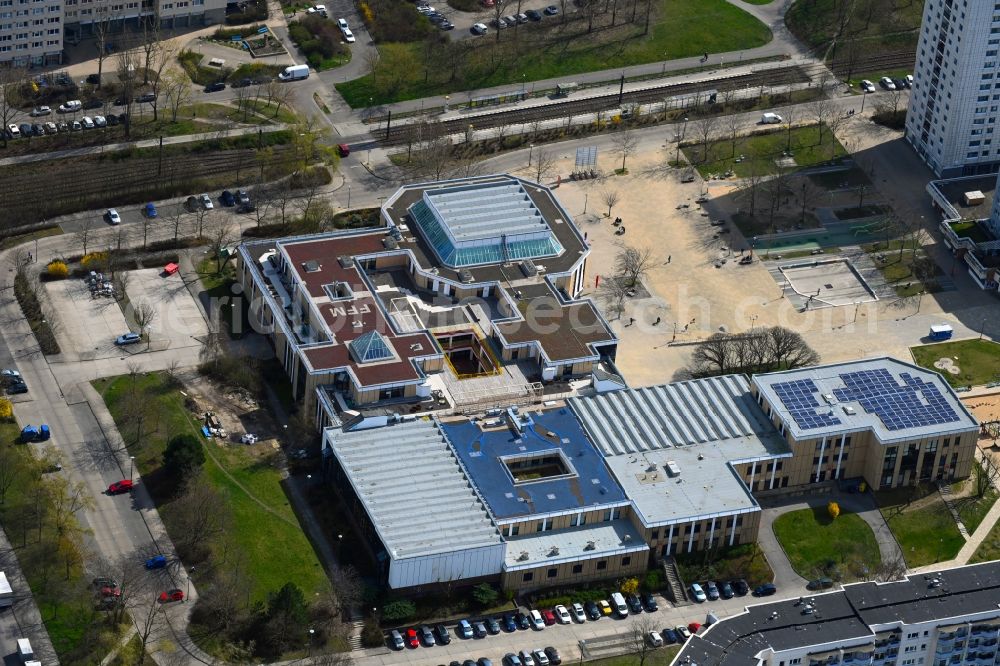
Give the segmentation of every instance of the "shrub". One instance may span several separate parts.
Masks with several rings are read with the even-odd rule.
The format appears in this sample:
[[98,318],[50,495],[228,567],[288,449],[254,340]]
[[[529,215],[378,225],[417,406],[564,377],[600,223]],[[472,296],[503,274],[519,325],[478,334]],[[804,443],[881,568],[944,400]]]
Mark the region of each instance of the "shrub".
[[332,181],[332,176],[329,170],[324,166],[317,165],[309,167],[292,175],[289,181],[289,187],[294,190],[330,184]]
[[171,438],[163,455],[164,468],[179,477],[204,464],[205,456],[201,443],[195,436],[188,434],[180,434]]
[[392,622],[398,622],[407,620],[415,616],[416,612],[416,608],[413,602],[406,600],[396,600],[386,604],[383,610],[382,615],[385,620]]
[[626,595],[631,594],[636,594],[639,589],[639,581],[637,577],[632,577],[622,581],[620,585],[621,592]]
[[58,260],[54,260],[47,265],[47,274],[50,279],[65,279],[69,273],[69,269],[66,263]]
[[831,518],[835,520],[840,514],[840,508],[838,503],[833,501],[829,501],[827,507],[827,511]]
[[368,10],[362,9],[362,14],[373,40],[377,43],[388,42],[414,42],[422,40],[433,32],[434,28],[428,19],[416,10],[415,5],[410,3],[401,3],[394,0],[371,0],[368,5]]
[[309,15],[299,21],[290,23],[288,27],[289,36],[302,52],[311,66],[318,68],[322,67],[326,61],[344,56],[347,52],[341,41],[342,36],[335,23],[315,15]]
[[92,252],[83,256],[80,262],[82,267],[87,270],[95,270],[100,271],[106,268],[108,261],[108,252]]
[[364,623],[361,634],[361,642],[364,647],[382,647],[385,641],[381,630],[377,622],[372,618],[367,618]]
[[0,420],[7,422],[13,421],[13,406],[11,401],[6,398],[0,398]]
[[664,585],[662,570],[659,569],[649,570],[645,576],[643,582],[643,587],[646,591],[653,592],[662,589]]
[[258,34],[258,30],[262,27],[260,24],[255,24],[240,28],[227,29],[220,27],[212,34],[211,40],[230,42],[231,38],[236,36],[243,37],[248,37]]
[[488,607],[495,604],[499,597],[499,593],[493,586],[488,583],[483,583],[472,588],[472,597],[478,604],[484,607]]

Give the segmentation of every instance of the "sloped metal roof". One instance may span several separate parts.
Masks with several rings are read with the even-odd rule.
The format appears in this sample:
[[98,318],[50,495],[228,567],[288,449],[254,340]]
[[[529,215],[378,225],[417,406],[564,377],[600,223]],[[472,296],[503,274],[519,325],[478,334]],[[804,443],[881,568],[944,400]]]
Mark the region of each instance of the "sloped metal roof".
[[436,424],[426,420],[417,420],[374,429],[351,432],[328,430],[328,441],[387,550],[394,560],[500,544],[501,536]]

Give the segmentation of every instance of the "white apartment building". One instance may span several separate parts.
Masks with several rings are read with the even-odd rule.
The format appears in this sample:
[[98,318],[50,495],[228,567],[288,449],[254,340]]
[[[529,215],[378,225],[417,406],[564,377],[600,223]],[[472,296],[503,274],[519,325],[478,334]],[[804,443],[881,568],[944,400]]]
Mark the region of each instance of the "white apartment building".
[[62,63],[63,37],[63,15],[62,0],[0,0],[0,66],[9,63],[12,67],[29,68],[56,65]]
[[162,27],[168,29],[216,24],[224,22],[227,0],[63,0],[65,7],[65,21],[67,28],[71,33],[86,37],[94,34],[94,25],[108,15],[116,23],[111,32],[119,32],[123,28],[137,27],[142,19],[158,17]]
[[1000,169],[1000,133],[997,128],[1000,111],[1000,55],[1000,4],[990,0],[926,0],[914,71],[914,82],[906,123],[906,137],[935,174],[941,178],[992,173]]

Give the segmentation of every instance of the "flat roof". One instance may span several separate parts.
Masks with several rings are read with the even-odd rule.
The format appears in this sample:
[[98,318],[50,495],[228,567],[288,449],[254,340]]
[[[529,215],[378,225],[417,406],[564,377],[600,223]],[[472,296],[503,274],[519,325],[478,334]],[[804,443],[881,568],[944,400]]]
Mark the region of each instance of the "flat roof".
[[952,389],[939,374],[889,357],[884,357],[756,375],[751,380],[772,409],[776,411],[796,440],[809,439],[855,431],[871,429],[882,443],[978,429],[978,422],[966,409]]
[[519,319],[494,323],[494,330],[509,346],[537,341],[546,357],[553,362],[596,357],[600,355],[597,347],[617,343],[617,337],[594,305],[590,300],[564,301],[556,295],[547,282],[533,285],[524,285],[514,290],[520,293],[520,300],[525,306]]
[[[483,429],[477,423],[467,420],[443,423],[441,427],[462,463],[470,479],[485,501],[495,519],[502,521],[542,514],[562,513],[628,504],[628,499],[607,468],[601,455],[589,441],[571,411],[565,407],[541,412],[521,412],[533,421],[520,436],[508,427]],[[519,460],[544,462],[546,453],[551,454],[558,463],[545,469],[554,470],[561,465],[566,474],[549,478],[535,478],[522,482],[516,482],[510,466],[511,461],[516,468]]]
[[436,212],[453,238],[458,241],[481,240],[498,240],[504,235],[547,233],[549,228],[536,206],[518,181],[506,182],[491,182],[480,184],[463,184],[426,192],[425,199]]
[[[885,583],[867,582],[847,585],[841,590],[789,600],[746,607],[744,612],[721,620],[690,640],[676,656],[674,664],[694,663],[700,666],[741,666],[758,663],[755,656],[763,650],[786,651],[858,646],[872,644],[878,634],[896,627],[938,620],[943,627],[955,619],[977,615],[991,623],[1000,618],[997,600],[1000,596],[1000,562],[996,561],[910,576],[903,580]],[[808,604],[812,612],[805,612]]]
[[[962,218],[966,219],[979,220],[989,218],[998,181],[996,173],[987,175],[973,176],[931,181],[930,185],[936,188],[942,195],[955,209]],[[984,196],[984,200],[981,204],[965,205],[964,193],[978,191]]]
[[504,565],[506,571],[594,559],[648,551],[648,546],[643,540],[641,534],[629,520],[620,519],[559,530],[533,533],[528,535],[507,538],[507,546]]
[[433,421],[417,419],[373,429],[347,432],[331,428],[325,431],[328,442],[378,533],[383,545],[393,559],[416,557],[500,544],[503,540],[482,502],[473,489],[445,438]]

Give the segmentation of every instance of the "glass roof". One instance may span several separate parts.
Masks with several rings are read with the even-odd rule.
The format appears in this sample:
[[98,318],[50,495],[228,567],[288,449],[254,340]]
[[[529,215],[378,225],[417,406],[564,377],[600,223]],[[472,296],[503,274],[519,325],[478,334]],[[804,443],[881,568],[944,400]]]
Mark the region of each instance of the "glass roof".
[[376,331],[370,331],[363,334],[349,343],[351,351],[357,361],[361,363],[393,359],[394,355],[392,351],[382,336]]

